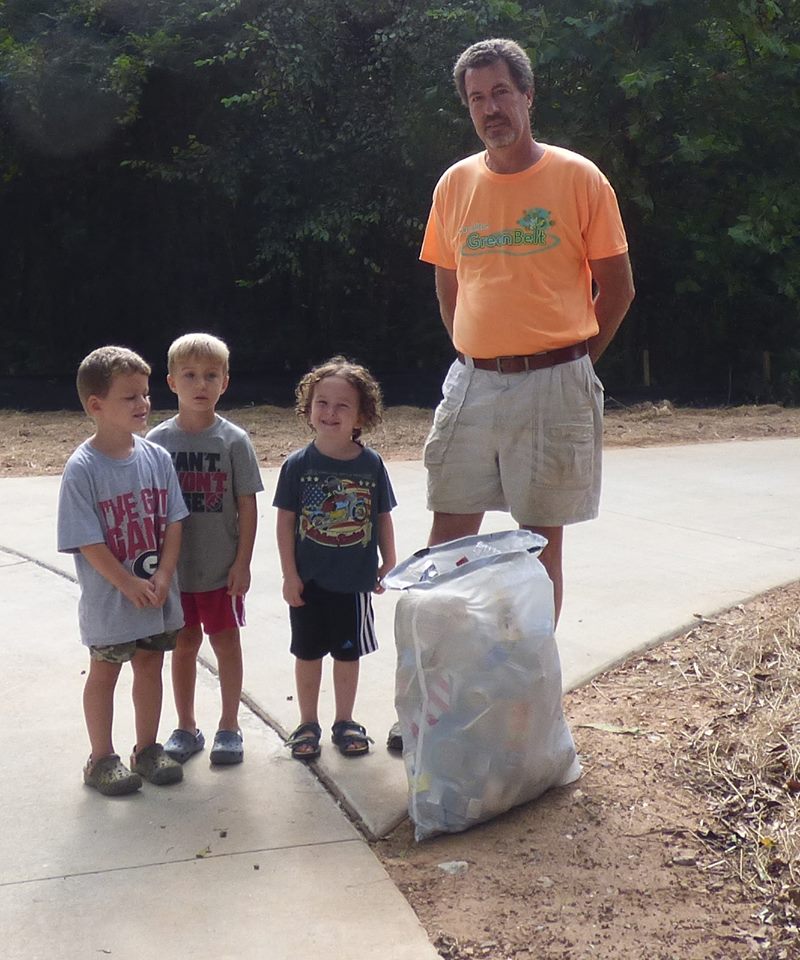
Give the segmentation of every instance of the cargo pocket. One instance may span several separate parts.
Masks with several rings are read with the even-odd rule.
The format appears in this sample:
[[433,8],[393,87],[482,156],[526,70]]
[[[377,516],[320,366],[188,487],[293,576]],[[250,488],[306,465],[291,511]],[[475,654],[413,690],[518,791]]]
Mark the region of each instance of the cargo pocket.
[[539,413],[538,448],[535,452],[536,475],[533,482],[542,487],[579,491],[592,488],[596,466],[596,458],[602,439],[603,386],[587,356],[561,369],[555,367],[553,389],[547,408]]
[[583,422],[571,422],[554,425],[545,428],[541,435],[541,448],[537,459],[539,464],[538,475],[535,482],[542,487],[555,487],[567,490],[582,490],[591,486],[594,468],[595,432],[591,411],[587,411],[588,419]]
[[474,368],[455,360],[451,366],[442,386],[443,398],[436,409],[432,426],[425,443],[423,458],[426,467],[440,465],[444,462],[471,380]]

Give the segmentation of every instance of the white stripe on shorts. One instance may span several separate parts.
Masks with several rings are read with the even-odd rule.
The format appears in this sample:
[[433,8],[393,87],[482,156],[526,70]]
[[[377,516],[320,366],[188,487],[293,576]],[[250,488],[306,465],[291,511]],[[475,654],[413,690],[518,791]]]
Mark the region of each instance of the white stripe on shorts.
[[364,655],[376,651],[378,647],[374,623],[374,613],[369,592],[355,594],[359,654]]
[[234,620],[239,627],[242,627],[246,625],[245,616],[244,599],[244,595],[235,595],[230,597],[231,603],[231,607]]

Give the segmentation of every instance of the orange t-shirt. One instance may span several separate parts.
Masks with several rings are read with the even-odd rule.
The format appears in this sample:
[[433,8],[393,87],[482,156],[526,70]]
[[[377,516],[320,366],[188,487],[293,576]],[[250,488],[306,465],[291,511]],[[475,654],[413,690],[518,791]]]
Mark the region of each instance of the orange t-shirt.
[[531,168],[516,174],[495,174],[487,167],[483,153],[469,157],[448,168],[437,185],[420,255],[420,259],[457,272],[458,287],[453,336],[455,348],[468,355],[481,358],[534,353],[569,345],[592,337],[599,331],[592,302],[591,272],[587,261],[624,254],[628,247],[614,191],[601,171],[590,160],[562,148],[540,143],[546,152]]

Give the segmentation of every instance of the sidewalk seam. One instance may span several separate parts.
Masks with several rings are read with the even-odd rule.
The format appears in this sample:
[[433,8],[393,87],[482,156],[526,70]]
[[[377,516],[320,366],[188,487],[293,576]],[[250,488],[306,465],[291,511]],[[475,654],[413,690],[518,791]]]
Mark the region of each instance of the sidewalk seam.
[[[356,828],[365,840],[372,842],[382,838],[375,836],[360,817],[356,809],[338,788],[334,780],[322,770],[312,761],[305,764],[307,768],[316,778],[329,795],[335,800],[352,825]],[[277,734],[285,742],[287,734],[283,727],[275,720],[245,690],[241,691],[240,702],[263,723]],[[199,664],[203,667],[213,676],[218,678],[218,672],[215,666],[200,653],[197,658]]]
[[[335,800],[352,824],[366,840],[372,842],[382,838],[372,834],[363,820],[359,817],[358,812],[338,788],[334,780],[317,767],[312,761],[306,765],[330,796]],[[264,710],[256,702],[247,692],[243,690],[239,701],[245,706],[268,727],[285,741],[287,735],[283,727]],[[75,577],[52,565],[0,544],[0,552],[5,552],[57,575],[74,584],[78,582]],[[198,663],[214,676],[218,678],[218,671],[203,655],[197,655]]]
[[24,561],[37,566],[61,577],[74,584],[78,583],[77,578],[65,572],[57,567],[28,555],[9,547],[0,544],[0,551],[19,558]]
[[168,866],[235,857],[250,856],[290,850],[331,846],[353,843],[363,843],[363,839],[353,838],[344,838],[336,840],[311,842],[259,848],[248,850],[232,851],[228,853],[213,853],[183,857],[173,860],[152,861],[147,863],[87,870],[0,882],[0,889],[38,883],[80,878],[155,867]]

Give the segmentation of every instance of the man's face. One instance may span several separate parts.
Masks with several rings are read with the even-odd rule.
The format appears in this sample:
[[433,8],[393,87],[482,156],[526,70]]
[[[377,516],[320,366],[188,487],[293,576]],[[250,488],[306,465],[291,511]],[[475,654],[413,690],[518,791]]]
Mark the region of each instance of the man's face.
[[530,116],[529,112],[532,104],[531,92],[521,92],[514,83],[506,62],[501,60],[491,65],[468,69],[465,74],[465,88],[470,115],[477,134],[489,150],[507,148],[531,137]]

